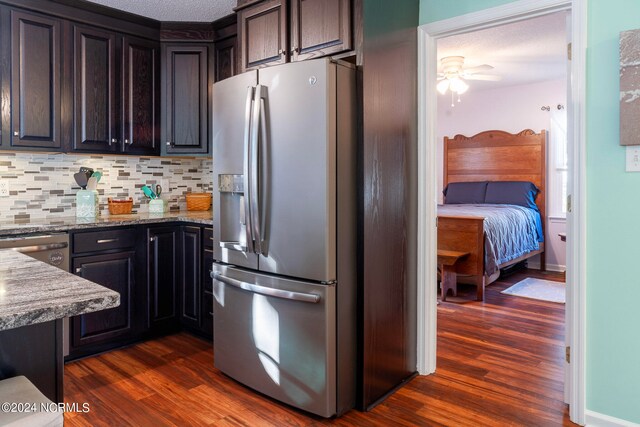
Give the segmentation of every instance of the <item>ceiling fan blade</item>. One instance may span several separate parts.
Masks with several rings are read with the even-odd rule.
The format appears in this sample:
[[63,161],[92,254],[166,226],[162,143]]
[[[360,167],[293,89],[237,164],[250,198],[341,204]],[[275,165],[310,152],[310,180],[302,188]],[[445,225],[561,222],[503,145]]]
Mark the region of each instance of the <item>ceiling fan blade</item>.
[[490,65],[486,64],[483,64],[478,66],[466,68],[463,69],[463,73],[467,74],[471,74],[479,72],[492,70],[494,67]]
[[492,81],[498,81],[502,80],[502,77],[497,75],[490,75],[476,74],[472,74],[474,75],[464,76],[464,79],[469,80],[473,80]]

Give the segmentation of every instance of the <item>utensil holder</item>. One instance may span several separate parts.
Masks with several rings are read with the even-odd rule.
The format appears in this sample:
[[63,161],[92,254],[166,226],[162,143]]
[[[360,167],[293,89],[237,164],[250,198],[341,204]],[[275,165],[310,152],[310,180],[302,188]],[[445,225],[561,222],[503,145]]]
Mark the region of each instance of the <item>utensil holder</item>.
[[166,200],[160,199],[152,199],[149,203],[149,213],[163,213],[167,211],[167,204]]
[[99,215],[98,192],[95,190],[79,190],[76,195],[76,217],[87,218],[91,217],[95,217]]

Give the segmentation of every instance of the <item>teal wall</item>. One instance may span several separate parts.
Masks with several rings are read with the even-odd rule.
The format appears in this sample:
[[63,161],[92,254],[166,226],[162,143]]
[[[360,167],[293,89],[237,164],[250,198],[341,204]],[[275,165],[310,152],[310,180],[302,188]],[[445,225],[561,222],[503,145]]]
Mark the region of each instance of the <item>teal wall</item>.
[[[640,0],[588,0],[587,103],[587,226],[588,230],[587,265],[587,409],[640,424],[640,268],[640,173],[625,173],[625,149],[619,146],[619,60],[618,47],[619,31],[640,28]],[[507,3],[507,0],[421,0],[420,23],[424,24]]]
[[469,13],[488,8],[499,6],[510,2],[513,0],[420,0],[420,19],[419,21],[421,25],[426,23],[433,22]]
[[640,0],[590,0],[588,4],[587,103],[587,222],[588,232],[587,299],[587,409],[640,423],[640,276],[638,268],[640,264],[640,173],[625,173],[625,149],[619,146],[619,59],[618,44],[620,31],[640,27]]

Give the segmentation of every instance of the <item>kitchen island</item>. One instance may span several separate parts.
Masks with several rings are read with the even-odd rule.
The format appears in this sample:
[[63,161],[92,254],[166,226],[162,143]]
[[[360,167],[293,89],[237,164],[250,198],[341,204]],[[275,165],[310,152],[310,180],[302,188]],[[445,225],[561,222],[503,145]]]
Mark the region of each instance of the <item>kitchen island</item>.
[[120,306],[120,295],[116,292],[15,251],[9,250],[0,250],[0,380],[24,374],[46,397],[55,402],[63,402],[63,367],[62,318],[89,313]]

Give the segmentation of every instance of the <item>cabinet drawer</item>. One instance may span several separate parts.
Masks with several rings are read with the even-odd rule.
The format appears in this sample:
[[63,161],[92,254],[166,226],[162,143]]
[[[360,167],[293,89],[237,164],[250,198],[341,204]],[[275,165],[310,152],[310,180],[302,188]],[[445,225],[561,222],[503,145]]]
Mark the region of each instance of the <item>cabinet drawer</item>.
[[204,228],[203,237],[203,247],[206,248],[213,248],[213,228]]
[[75,254],[79,253],[92,252],[115,249],[129,248],[135,246],[136,236],[134,229],[128,229],[110,230],[91,232],[74,233],[73,238],[73,250]]

